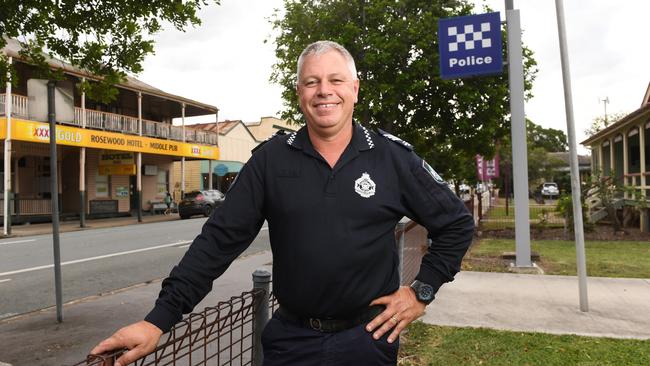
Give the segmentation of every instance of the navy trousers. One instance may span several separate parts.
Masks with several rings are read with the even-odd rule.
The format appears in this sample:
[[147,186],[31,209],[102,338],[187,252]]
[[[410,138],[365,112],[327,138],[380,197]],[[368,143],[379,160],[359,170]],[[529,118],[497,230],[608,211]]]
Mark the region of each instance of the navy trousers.
[[378,340],[373,339],[371,334],[365,330],[366,323],[335,333],[323,333],[291,322],[283,318],[276,312],[262,332],[262,342],[265,366],[309,365],[318,366],[343,365],[396,365],[400,338],[391,344],[387,342],[388,333]]

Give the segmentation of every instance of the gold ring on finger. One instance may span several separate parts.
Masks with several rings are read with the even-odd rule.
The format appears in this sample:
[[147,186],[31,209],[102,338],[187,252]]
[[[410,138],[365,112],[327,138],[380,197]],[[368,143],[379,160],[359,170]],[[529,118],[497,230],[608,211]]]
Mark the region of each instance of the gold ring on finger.
[[391,317],[391,321],[395,324],[397,324],[399,322],[396,316],[397,315],[395,315]]

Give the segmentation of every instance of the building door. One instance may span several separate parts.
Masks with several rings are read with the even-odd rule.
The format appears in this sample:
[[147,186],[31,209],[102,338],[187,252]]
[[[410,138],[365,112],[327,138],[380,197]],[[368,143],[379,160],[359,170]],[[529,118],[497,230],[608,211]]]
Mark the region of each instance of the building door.
[[129,188],[130,206],[130,210],[137,210],[138,208],[138,202],[136,192],[137,194],[137,176],[132,174],[129,178]]

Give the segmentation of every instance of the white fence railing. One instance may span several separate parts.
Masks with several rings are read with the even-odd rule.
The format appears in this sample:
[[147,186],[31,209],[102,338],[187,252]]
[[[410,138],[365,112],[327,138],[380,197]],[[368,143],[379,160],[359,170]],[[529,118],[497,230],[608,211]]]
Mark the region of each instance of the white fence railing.
[[[17,117],[28,118],[28,97],[15,94],[11,94],[12,104],[12,115]],[[6,94],[0,94],[0,115],[5,115]]]

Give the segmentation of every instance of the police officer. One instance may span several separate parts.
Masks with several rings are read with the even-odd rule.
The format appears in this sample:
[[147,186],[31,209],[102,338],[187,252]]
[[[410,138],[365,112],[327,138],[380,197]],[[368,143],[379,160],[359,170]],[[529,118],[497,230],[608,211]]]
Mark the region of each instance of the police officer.
[[[298,60],[297,95],[307,123],[300,131],[274,137],[255,150],[231,187],[223,205],[213,213],[178,265],[163,282],[157,304],[144,320],[123,328],[94,348],[92,354],[125,347],[129,349],[118,361],[121,366],[154,350],[162,333],[167,331],[197,304],[211,289],[212,283],[255,238],[264,220],[268,221],[273,260],[273,292],[280,305],[262,334],[265,365],[390,365],[396,363],[399,333],[410,323],[421,316],[441,285],[452,280],[471,241],[474,222],[465,208],[435,171],[412,151],[412,146],[385,132],[377,134],[354,122],[352,116],[359,88],[354,61],[348,51],[334,42],[322,41],[307,46]],[[425,226],[432,241],[413,285],[400,287],[394,227],[404,215]]]

